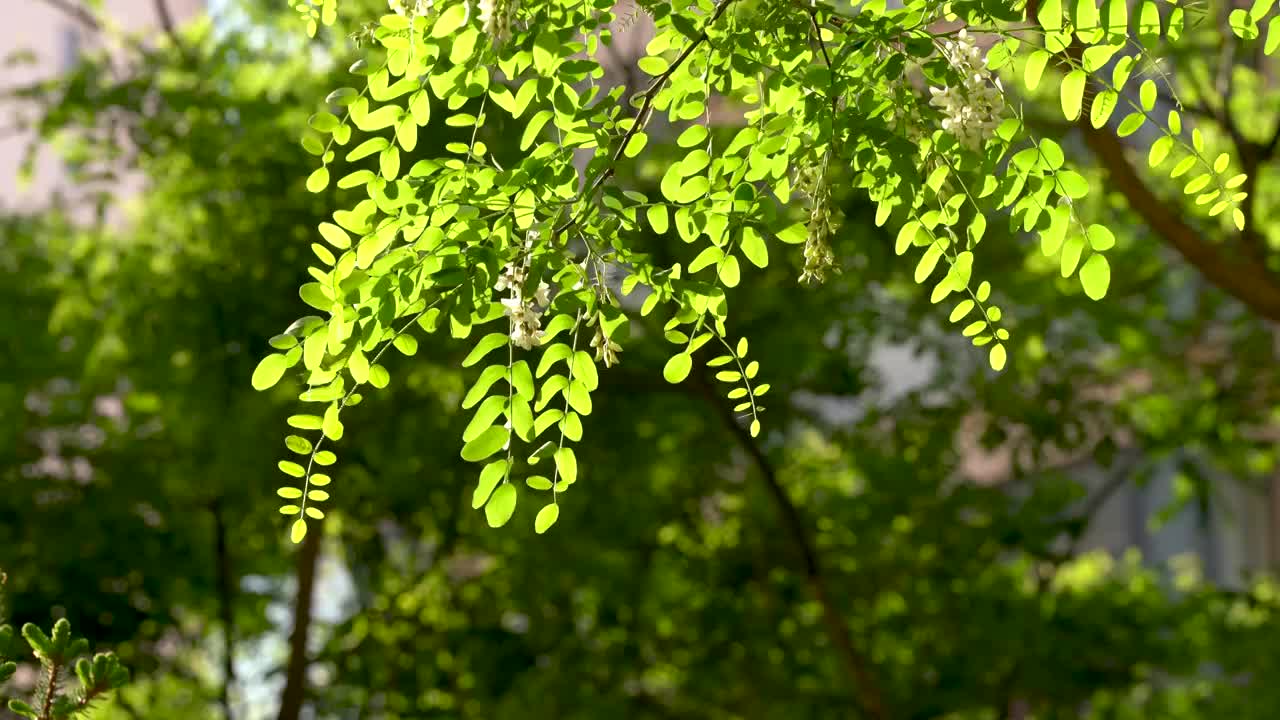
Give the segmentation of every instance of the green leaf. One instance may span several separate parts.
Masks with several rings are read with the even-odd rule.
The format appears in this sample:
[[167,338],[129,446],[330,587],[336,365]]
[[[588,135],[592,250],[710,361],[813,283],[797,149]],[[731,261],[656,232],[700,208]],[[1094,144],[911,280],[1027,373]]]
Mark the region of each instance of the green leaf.
[[303,541],[307,533],[307,524],[303,518],[298,518],[292,525],[290,534],[291,540],[295,545]]
[[577,351],[572,357],[571,363],[572,367],[572,376],[574,380],[582,383],[587,390],[593,391],[598,388],[598,371],[590,354],[584,351]]
[[465,444],[461,452],[461,457],[465,460],[471,462],[477,462],[490,456],[502,449],[509,442],[510,432],[505,428],[493,425]]
[[1102,254],[1093,253],[1080,270],[1080,281],[1085,294],[1090,298],[1096,301],[1105,297],[1109,286],[1110,276],[1110,269],[1108,261]]
[[646,212],[646,217],[654,232],[659,235],[665,234],[669,228],[669,217],[666,205],[653,205],[648,208]]
[[518,360],[511,367],[511,382],[514,389],[519,395],[530,401],[533,401],[535,394],[533,377],[532,372],[527,362],[523,360]]
[[307,414],[291,415],[287,420],[287,424],[292,427],[303,430],[318,430],[322,428],[322,420],[319,416]]
[[787,244],[800,244],[805,242],[808,232],[805,223],[795,223],[777,234],[780,241]]
[[418,340],[413,336],[406,333],[400,333],[393,340],[393,344],[399,352],[407,356],[411,356],[415,355],[418,349]]
[[1145,111],[1150,111],[1154,109],[1157,97],[1157,89],[1155,81],[1148,78],[1141,83],[1139,95],[1141,105]]
[[560,476],[567,484],[571,484],[575,482],[577,477],[577,464],[576,457],[573,450],[568,447],[561,447],[555,451],[554,457],[555,463]]
[[485,397],[490,387],[499,379],[505,377],[507,369],[504,365],[492,365],[485,368],[464,397],[461,408],[469,409]]
[[989,353],[989,363],[992,369],[998,372],[1002,371],[1006,365],[1007,357],[1006,349],[1003,344],[997,343],[991,349]]
[[687,378],[692,367],[692,357],[684,352],[671,357],[666,363],[664,367],[663,374],[666,381],[672,384],[678,384]]
[[740,245],[743,255],[754,265],[759,268],[765,268],[768,264],[768,253],[767,246],[762,236],[754,227],[747,226],[742,229],[742,239]]
[[1024,76],[1024,82],[1029,90],[1034,90],[1039,84],[1043,73],[1051,56],[1049,52],[1042,50],[1037,50],[1028,59],[1025,67]]
[[1139,112],[1134,112],[1125,117],[1117,129],[1117,135],[1120,137],[1126,137],[1132,134],[1142,127],[1146,120],[1145,115]]
[[535,530],[537,534],[543,534],[555,523],[559,515],[559,509],[558,505],[553,503],[545,506],[540,510],[535,519]]
[[482,469],[477,486],[473,493],[472,504],[473,509],[479,509],[488,501],[493,491],[506,475],[507,465],[507,460],[501,459],[489,463]]
[[1148,161],[1149,167],[1154,168],[1160,165],[1167,157],[1173,146],[1173,138],[1167,135],[1159,138],[1153,143],[1150,149]]
[[313,193],[318,193],[327,188],[329,181],[329,172],[327,167],[320,167],[311,173],[306,182],[306,186],[307,190]]
[[339,419],[339,413],[338,406],[335,402],[328,407],[323,418],[322,427],[323,434],[329,439],[336,442],[342,438],[344,432],[344,428]]
[[730,255],[725,257],[718,269],[718,275],[720,280],[726,287],[731,288],[735,287],[739,284],[740,278],[740,264],[735,256]]
[[1115,238],[1112,232],[1105,226],[1098,224],[1093,224],[1088,227],[1086,231],[1086,236],[1091,247],[1096,251],[1104,251],[1112,248],[1115,243]]
[[1061,258],[1060,269],[1062,277],[1068,277],[1075,272],[1080,258],[1084,248],[1084,239],[1076,234],[1066,239],[1063,245]]
[[274,353],[263,358],[257,366],[252,376],[251,384],[254,389],[260,391],[273,387],[282,377],[289,365],[284,354]]
[[517,492],[513,484],[507,483],[498,488],[492,495],[485,507],[486,519],[490,527],[495,528],[501,527],[507,523],[513,514],[517,501]]
[[1089,191],[1089,186],[1087,180],[1081,175],[1074,171],[1067,170],[1060,172],[1056,175],[1061,192],[1067,197],[1073,200],[1079,199],[1085,197]]
[[1056,31],[1062,29],[1062,13],[1061,0],[1043,0],[1040,4],[1037,14],[1037,19],[1042,27],[1048,31]]
[[1087,79],[1087,74],[1083,70],[1078,69],[1070,71],[1063,80],[1060,91],[1061,106],[1065,117],[1068,121],[1074,121],[1080,116],[1084,91]]
[[469,3],[456,3],[451,5],[440,14],[431,25],[431,37],[436,38],[444,38],[454,33],[466,23],[469,7]]
[[354,381],[358,384],[362,384],[367,382],[370,365],[364,353],[357,349],[352,352],[348,362],[348,368]]
[[345,249],[349,248],[351,244],[351,240],[348,234],[341,228],[336,225],[327,222],[319,224],[319,231],[323,238],[337,249]]
[[533,439],[529,433],[533,430],[534,419],[530,403],[522,397],[514,396],[511,401],[509,417],[512,428],[518,437],[527,442]]
[[542,129],[554,114],[548,110],[541,110],[534,114],[530,119],[521,137],[520,146],[520,150],[528,150],[537,138]]
[[663,58],[659,56],[648,56],[640,58],[637,62],[637,66],[644,72],[652,76],[659,76],[668,69],[669,63]]
[[493,395],[486,398],[479,406],[464,430],[462,437],[464,443],[470,442],[481,435],[485,430],[490,428],[506,406],[506,397],[502,395]]
[[480,340],[461,363],[463,367],[470,367],[478,362],[495,349],[506,345],[509,339],[508,335],[504,333],[490,333]]
[[278,468],[284,473],[292,477],[299,478],[303,477],[305,475],[305,471],[303,467],[297,463],[290,461],[278,461]]
[[1090,115],[1091,126],[1098,130],[1105,125],[1118,103],[1118,95],[1114,90],[1104,89],[1095,96],[1092,103]]

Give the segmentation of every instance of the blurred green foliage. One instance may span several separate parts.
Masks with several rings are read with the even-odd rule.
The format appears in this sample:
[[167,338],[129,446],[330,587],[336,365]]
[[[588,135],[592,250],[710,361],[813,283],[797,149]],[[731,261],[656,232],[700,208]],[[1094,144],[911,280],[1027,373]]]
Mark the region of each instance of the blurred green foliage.
[[[1074,552],[1090,521],[1088,491],[1056,457],[1090,457],[1127,485],[1184,456],[1253,484],[1275,472],[1275,444],[1250,430],[1274,423],[1276,373],[1270,329],[1179,263],[1114,198],[1098,193],[1087,212],[1115,214],[1112,265],[1128,268],[1104,304],[1091,303],[1021,238],[992,227],[986,261],[1017,329],[1008,370],[996,377],[949,332],[853,193],[836,198],[847,219],[834,243],[844,272],[816,291],[797,286],[799,253],[777,256],[738,304],[733,330],[746,336],[774,386],[767,430],[754,442],[737,431],[699,375],[676,387],[664,382],[657,343],[636,343],[601,380],[595,420],[579,452],[591,476],[552,533],[536,537],[528,520],[494,533],[469,506],[474,473],[458,456],[457,440],[470,415],[457,407],[473,373],[458,369],[467,345],[443,341],[397,361],[395,393],[375,393],[348,414],[342,500],[321,525],[323,558],[348,572],[352,591],[313,629],[309,701],[320,718],[821,718],[865,716],[814,590],[815,572],[882,696],[886,718],[1029,718],[1269,719],[1280,702],[1280,587],[1261,577],[1236,590],[1120,557]],[[272,499],[281,425],[301,388],[287,383],[262,396],[247,388],[259,349],[303,310],[294,293],[311,233],[344,191],[312,196],[302,187],[312,161],[295,141],[300,127],[344,71],[351,49],[341,22],[304,46],[282,2],[245,3],[245,27],[197,25],[183,32],[181,49],[163,41],[129,48],[130,73],[116,76],[97,58],[30,94],[46,102],[45,136],[70,137],[84,200],[118,208],[107,167],[118,159],[146,183],[123,224],[71,223],[76,208],[3,219],[0,245],[0,564],[10,570],[10,615],[19,623],[66,618],[97,645],[111,646],[138,677],[98,718],[220,718],[225,630],[229,625],[241,664],[229,703],[239,719],[273,714],[286,654],[277,640],[292,621],[293,578],[306,553],[289,554]],[[958,437],[1012,448],[1008,477],[998,485],[967,482]],[[921,385],[896,393],[873,349],[902,341],[937,368]],[[652,142],[631,186],[654,190],[674,150]],[[1188,467],[1186,502],[1214,502],[1214,486]],[[670,260],[683,243],[673,235],[647,238],[657,259]],[[419,153],[450,139],[444,127],[425,127]],[[317,599],[332,606],[340,583],[322,573]],[[794,506],[816,567],[786,518]],[[633,326],[633,337],[660,334],[658,323]],[[495,153],[515,153],[499,136],[487,140]],[[358,0],[343,0],[343,15],[360,18]]]

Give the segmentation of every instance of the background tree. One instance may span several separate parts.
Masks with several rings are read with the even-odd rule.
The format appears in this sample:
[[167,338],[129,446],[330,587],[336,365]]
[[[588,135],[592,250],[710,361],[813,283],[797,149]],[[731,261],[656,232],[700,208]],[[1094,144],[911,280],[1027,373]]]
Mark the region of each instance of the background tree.
[[[816,290],[796,286],[805,258],[777,251],[736,306],[732,327],[770,375],[766,430],[753,439],[716,388],[713,369],[672,385],[662,379],[668,357],[653,341],[628,343],[619,366],[602,373],[580,466],[591,475],[551,533],[535,537],[531,520],[494,532],[472,506],[473,468],[458,457],[458,439],[473,416],[458,406],[475,373],[459,368],[467,342],[423,343],[414,356],[390,361],[396,392],[372,394],[346,417],[341,498],[318,531],[288,557],[272,502],[280,425],[303,388],[287,383],[262,396],[245,389],[261,347],[302,311],[292,292],[316,225],[348,195],[305,192],[312,161],[295,140],[316,102],[345,75],[353,53],[342,26],[319,31],[311,55],[278,38],[297,37],[296,17],[268,4],[246,5],[258,32],[191,27],[176,46],[132,47],[132,76],[118,81],[89,59],[79,72],[39,91],[51,105],[45,130],[83,131],[116,122],[132,132],[131,162],[149,181],[129,225],[117,228],[67,227],[54,215],[12,221],[4,230],[7,361],[5,476],[4,564],[48,570],[15,576],[14,617],[49,623],[48,607],[76,595],[61,612],[92,639],[115,646],[141,679],[110,712],[140,717],[297,716],[308,703],[323,717],[1004,717],[1068,717],[1086,707],[1098,717],[1261,717],[1274,706],[1275,588],[1264,581],[1246,592],[1206,587],[1188,573],[1176,591],[1133,562],[1077,554],[1091,515],[1113,490],[1188,448],[1250,480],[1271,471],[1274,447],[1248,429],[1269,426],[1271,405],[1255,393],[1270,371],[1267,327],[1168,256],[1139,224],[1116,223],[1112,265],[1126,268],[1102,304],[1089,301],[1031,241],[992,222],[983,261],[1017,333],[1009,368],[997,376],[939,318],[862,195],[836,184],[831,201],[845,219],[831,243],[843,272]],[[888,339],[946,361],[911,392],[890,394],[872,349]],[[975,436],[1016,450],[1012,479],[1001,489],[965,482],[963,441]],[[687,151],[655,137],[618,182],[657,197],[664,172]],[[333,622],[313,617],[327,599],[323,557],[348,570],[353,590]],[[447,127],[441,112],[424,129],[406,167],[469,133]],[[1063,456],[1098,458],[1115,476],[1090,496]],[[688,254],[675,228],[637,240],[662,263]],[[522,157],[516,133],[499,127],[489,142],[502,163]],[[279,667],[230,667],[225,646],[279,661]],[[279,698],[253,703],[259,673],[271,677]],[[635,320],[631,337],[658,337],[660,320]],[[1113,212],[1099,192],[1082,201],[1081,213]],[[343,0],[350,18],[374,17],[379,7]],[[279,626],[266,613],[286,602],[291,612]],[[85,145],[87,160],[106,160],[108,147]]]

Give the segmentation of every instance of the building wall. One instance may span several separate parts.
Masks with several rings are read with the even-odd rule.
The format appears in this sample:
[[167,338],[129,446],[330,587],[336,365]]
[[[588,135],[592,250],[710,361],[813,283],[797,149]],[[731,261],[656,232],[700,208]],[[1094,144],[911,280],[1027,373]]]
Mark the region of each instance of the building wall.
[[[1,0],[3,21],[0,25],[0,59],[19,52],[30,52],[33,61],[13,65],[0,63],[0,92],[42,80],[71,67],[84,49],[113,46],[110,40],[113,28],[125,33],[160,33],[159,2],[165,2],[175,22],[180,23],[203,12],[204,0],[105,0],[100,16],[103,29],[97,29],[42,0]],[[34,134],[17,129],[17,114],[30,115],[30,111],[10,101],[0,102],[0,209],[33,209],[47,205],[56,190],[67,190],[63,167],[51,152],[38,152],[33,181],[24,187],[18,180],[17,174]]]

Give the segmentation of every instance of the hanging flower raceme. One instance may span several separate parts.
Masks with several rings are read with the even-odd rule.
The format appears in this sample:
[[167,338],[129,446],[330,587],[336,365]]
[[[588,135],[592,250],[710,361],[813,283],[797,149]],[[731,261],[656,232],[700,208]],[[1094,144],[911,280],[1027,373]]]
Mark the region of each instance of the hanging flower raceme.
[[604,363],[607,369],[620,362],[617,354],[623,350],[606,332],[602,322],[597,327],[590,344],[595,351],[595,359]]
[[524,287],[527,276],[527,268],[522,265],[511,264],[505,267],[494,288],[500,292],[506,291],[510,293],[508,297],[501,300],[506,316],[511,320],[510,338],[517,347],[528,350],[541,344],[544,333],[541,327],[541,308],[545,308],[550,302],[548,284],[540,281],[536,290],[531,297],[525,296]]
[[477,13],[485,32],[490,38],[495,47],[505,43],[510,37],[520,0],[477,0]]
[[994,78],[986,67],[982,51],[974,42],[962,28],[954,41],[943,41],[942,53],[963,79],[959,87],[930,87],[931,104],[943,113],[942,129],[954,135],[962,145],[978,151],[1000,124],[1004,105],[1003,90],[998,78]]
[[824,283],[829,272],[839,273],[830,241],[835,229],[835,222],[832,216],[830,184],[827,177],[829,158],[824,158],[820,166],[810,168],[800,176],[805,184],[804,190],[810,197],[812,203],[807,235],[804,247],[805,266],[799,280],[806,283]]

